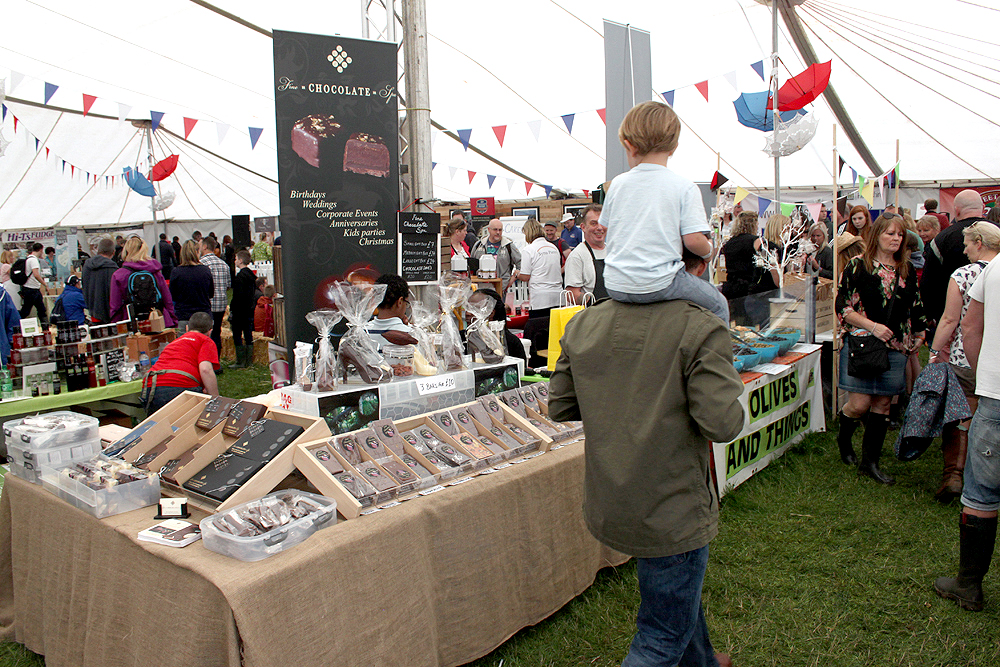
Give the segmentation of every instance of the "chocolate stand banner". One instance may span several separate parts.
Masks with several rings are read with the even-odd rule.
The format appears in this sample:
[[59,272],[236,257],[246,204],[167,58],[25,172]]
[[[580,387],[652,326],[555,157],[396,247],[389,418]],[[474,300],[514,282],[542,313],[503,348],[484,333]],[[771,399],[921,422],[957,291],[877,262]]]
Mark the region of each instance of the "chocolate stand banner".
[[274,73],[277,143],[287,340],[290,348],[297,341],[313,341],[317,332],[304,318],[310,310],[335,307],[328,290],[334,281],[372,282],[383,273],[396,271],[397,253],[396,214],[399,208],[398,127],[396,84],[396,43],[274,31]]

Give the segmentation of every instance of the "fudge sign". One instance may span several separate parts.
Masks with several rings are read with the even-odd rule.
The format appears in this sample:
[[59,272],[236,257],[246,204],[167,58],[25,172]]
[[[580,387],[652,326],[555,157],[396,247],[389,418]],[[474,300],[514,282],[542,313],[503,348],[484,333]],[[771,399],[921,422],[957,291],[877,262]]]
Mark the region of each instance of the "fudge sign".
[[287,341],[313,341],[317,332],[304,318],[311,310],[334,307],[328,289],[334,281],[372,282],[384,272],[397,273],[397,212],[399,208],[398,119],[396,84],[396,44],[332,36],[274,31],[274,79],[281,228],[282,232]]

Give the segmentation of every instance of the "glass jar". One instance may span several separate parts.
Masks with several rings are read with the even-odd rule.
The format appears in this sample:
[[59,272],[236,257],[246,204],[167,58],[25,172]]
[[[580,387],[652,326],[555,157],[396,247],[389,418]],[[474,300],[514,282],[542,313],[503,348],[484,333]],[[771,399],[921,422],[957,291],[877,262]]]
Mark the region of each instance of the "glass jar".
[[397,377],[407,377],[413,374],[414,345],[384,345],[382,351],[385,360],[393,370],[393,375]]

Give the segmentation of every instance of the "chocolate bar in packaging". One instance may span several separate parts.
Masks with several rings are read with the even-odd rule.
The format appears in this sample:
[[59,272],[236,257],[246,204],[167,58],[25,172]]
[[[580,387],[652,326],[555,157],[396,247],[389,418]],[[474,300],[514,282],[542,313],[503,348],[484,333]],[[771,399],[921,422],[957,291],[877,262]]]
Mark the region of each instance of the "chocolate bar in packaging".
[[506,421],[504,412],[500,404],[500,400],[495,394],[488,394],[490,395],[480,396],[478,400],[490,416],[502,422]]
[[399,485],[384,471],[376,464],[370,461],[366,461],[356,467],[360,476],[378,491],[387,491]]
[[211,430],[216,427],[228,417],[231,408],[236,402],[234,399],[218,396],[212,398],[205,404],[202,412],[195,422],[195,426],[200,429],[206,431]]
[[371,499],[377,492],[374,487],[354,473],[345,471],[334,476],[355,499],[360,500],[367,498]]
[[466,408],[457,408],[449,411],[454,421],[459,427],[461,432],[477,435],[478,431],[473,421],[471,413]]
[[512,409],[523,417],[527,416],[521,397],[517,388],[500,393],[500,398]]
[[299,436],[305,430],[300,426],[269,419],[265,419],[249,424],[235,443],[229,447],[228,452],[249,460],[269,461]]
[[357,439],[361,446],[361,450],[371,459],[378,459],[386,457],[388,453],[382,442],[371,428],[361,430],[356,433]]
[[222,432],[226,435],[233,437],[239,437],[250,423],[260,420],[266,411],[266,406],[246,401],[240,401],[231,406]]
[[459,427],[449,412],[444,411],[429,415],[429,418],[436,424],[446,433],[450,435],[457,435],[459,432]]
[[344,468],[334,454],[332,453],[330,445],[323,445],[310,450],[310,452],[331,474],[335,475],[344,471]]
[[364,460],[361,451],[361,446],[357,438],[357,434],[353,433],[337,436],[328,442],[338,452],[352,465],[360,464]]
[[200,494],[217,501],[222,502],[228,498],[241,486],[266,465],[267,460],[248,460],[232,454],[222,454],[182,485],[185,489]]
[[391,419],[382,419],[371,422],[370,427],[385,446],[395,454],[400,457],[405,451],[404,444],[405,440],[400,434]]
[[463,433],[457,437],[460,444],[466,452],[477,458],[481,459],[488,458],[494,454],[494,453],[477,440],[467,433]]

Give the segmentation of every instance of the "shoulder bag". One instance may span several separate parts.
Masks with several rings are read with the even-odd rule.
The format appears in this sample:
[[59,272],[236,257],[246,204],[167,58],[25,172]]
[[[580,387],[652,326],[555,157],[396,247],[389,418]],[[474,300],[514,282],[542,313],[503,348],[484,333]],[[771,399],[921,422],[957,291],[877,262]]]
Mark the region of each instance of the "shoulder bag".
[[[873,334],[865,336],[849,335],[847,339],[848,367],[848,372],[852,377],[863,378],[870,378],[879,376],[888,370],[890,366],[888,356],[889,349],[888,345]],[[885,316],[886,322],[892,321],[890,317],[895,300],[899,281],[898,272],[893,287],[893,292]]]

